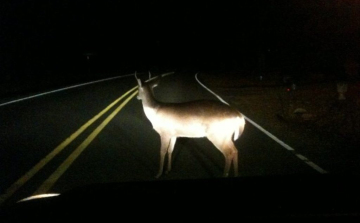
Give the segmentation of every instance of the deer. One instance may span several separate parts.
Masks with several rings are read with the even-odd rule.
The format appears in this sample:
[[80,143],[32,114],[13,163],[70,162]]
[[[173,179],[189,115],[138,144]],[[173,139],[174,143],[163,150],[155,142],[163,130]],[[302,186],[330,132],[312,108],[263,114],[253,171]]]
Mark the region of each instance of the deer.
[[235,108],[216,100],[206,99],[175,103],[162,102],[157,100],[154,95],[153,88],[157,86],[161,79],[161,75],[144,81],[138,78],[135,71],[135,75],[138,85],[138,92],[137,99],[142,101],[143,110],[147,118],[151,123],[153,128],[160,136],[161,141],[160,156],[160,163],[158,172],[155,177],[159,178],[163,173],[165,156],[168,155],[168,160],[166,174],[171,171],[172,155],[176,141],[178,137],[195,138],[205,137],[225,156],[225,164],[223,173],[223,177],[228,177],[230,170],[232,164],[235,178],[238,176],[238,151],[233,142],[238,139],[243,133],[245,125],[245,117]]

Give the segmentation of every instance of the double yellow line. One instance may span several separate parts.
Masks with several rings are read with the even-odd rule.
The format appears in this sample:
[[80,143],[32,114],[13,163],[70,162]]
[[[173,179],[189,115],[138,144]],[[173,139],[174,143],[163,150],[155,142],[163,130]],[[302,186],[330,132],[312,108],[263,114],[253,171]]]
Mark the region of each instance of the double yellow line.
[[98,114],[95,116],[82,126],[68,138],[59,145],[56,148],[40,161],[24,175],[20,178],[6,190],[4,194],[0,195],[0,205],[9,198],[20,188],[28,181],[49,162],[68,145],[75,139],[85,130],[92,124],[109,110],[120,101],[130,94],[132,94],[122,102],[101,124],[79,145],[70,155],[55,171],[48,179],[44,181],[42,185],[38,188],[34,194],[40,194],[47,193],[56,182],[75,160],[85,149],[93,140],[103,129],[115,116],[137,93],[137,85],[124,94],[113,102]]

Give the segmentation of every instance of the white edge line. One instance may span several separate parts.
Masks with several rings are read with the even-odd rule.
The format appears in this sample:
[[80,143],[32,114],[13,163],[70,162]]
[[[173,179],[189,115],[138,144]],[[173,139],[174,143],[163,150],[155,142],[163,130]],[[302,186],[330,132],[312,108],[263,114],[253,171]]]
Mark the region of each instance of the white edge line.
[[229,105],[229,103],[228,103],[215,93],[208,88],[203,84],[201,83],[197,77],[198,73],[196,73],[195,78],[200,85],[215,96],[216,97],[222,102],[225,104]]
[[38,199],[53,197],[59,196],[61,194],[57,193],[47,193],[49,194],[45,194],[35,195],[22,199],[17,202],[18,203],[31,200]]
[[329,173],[328,172],[317,165],[311,161],[307,160],[309,161],[306,161],[307,164],[312,167],[319,172],[323,174]]
[[169,73],[165,73],[161,75],[162,77],[174,74],[176,72],[167,72]]
[[30,99],[37,97],[42,96],[49,94],[74,88],[79,87],[96,83],[106,81],[115,79],[130,76],[135,74],[126,74],[128,75],[124,75],[108,78],[95,81],[93,81],[81,84],[71,86],[63,88],[38,94],[27,97],[14,100],[0,104],[0,107],[3,106],[18,102]]
[[[145,82],[148,82],[158,77],[158,76],[163,77],[174,74],[176,72],[167,72],[169,73],[165,73],[157,76],[151,77],[151,75],[149,75],[149,79],[145,80]],[[134,76],[136,75],[134,74],[133,74]]]
[[[253,121],[241,113],[248,122],[249,122],[272,139],[278,143],[286,149],[294,152],[295,150],[291,147],[275,136]],[[300,154],[295,154],[298,158],[302,160],[307,164],[313,168],[317,171],[324,174],[325,173],[327,173],[327,171],[326,171],[314,163],[309,160],[304,156]],[[196,73],[195,78],[199,84],[225,104],[230,105],[218,95],[212,91],[203,84],[201,83],[197,77],[198,73]]]
[[298,158],[304,161],[308,161],[308,159],[304,156],[300,154],[295,154]]
[[314,168],[316,170],[321,173],[327,173],[327,171],[326,171],[314,163],[304,156],[300,154],[295,154],[297,157],[305,162],[310,166]]

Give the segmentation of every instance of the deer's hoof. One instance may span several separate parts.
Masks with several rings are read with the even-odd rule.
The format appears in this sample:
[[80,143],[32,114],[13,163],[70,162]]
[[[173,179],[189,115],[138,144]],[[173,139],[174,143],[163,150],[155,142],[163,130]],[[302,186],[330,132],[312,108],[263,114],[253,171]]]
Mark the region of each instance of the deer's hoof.
[[159,177],[163,174],[159,173],[154,177],[157,178],[161,178]]

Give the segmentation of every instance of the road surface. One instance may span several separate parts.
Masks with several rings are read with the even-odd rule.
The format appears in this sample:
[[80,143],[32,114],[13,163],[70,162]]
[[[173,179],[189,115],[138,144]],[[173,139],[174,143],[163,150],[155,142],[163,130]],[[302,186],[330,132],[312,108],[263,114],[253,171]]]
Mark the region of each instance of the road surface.
[[[173,156],[172,172],[155,180],[159,163],[160,139],[158,134],[153,130],[143,111],[141,101],[136,99],[137,83],[133,75],[121,77],[80,86],[0,106],[1,127],[0,136],[0,191],[2,203],[11,203],[34,194],[51,193],[61,193],[70,189],[90,184],[116,182],[214,178],[222,177],[224,157],[206,138],[193,139],[181,138],[177,140]],[[247,121],[244,133],[235,143],[239,153],[239,177],[299,174],[319,174],[312,167]],[[218,99],[197,82],[193,75],[184,75],[175,73],[164,77],[154,91],[156,98],[161,101],[178,102],[200,99]],[[138,74],[144,78],[148,74]]]

